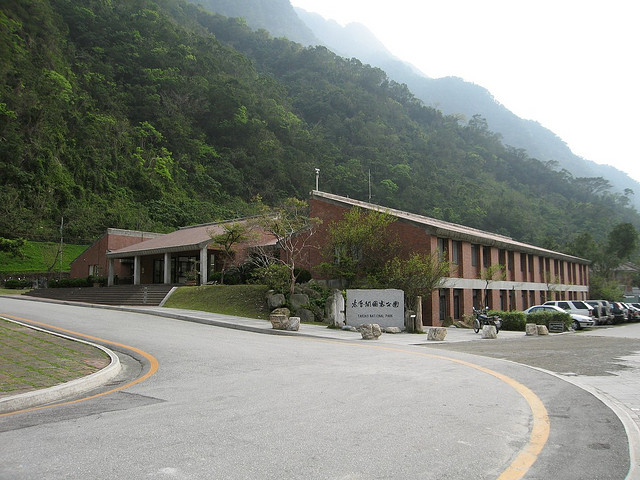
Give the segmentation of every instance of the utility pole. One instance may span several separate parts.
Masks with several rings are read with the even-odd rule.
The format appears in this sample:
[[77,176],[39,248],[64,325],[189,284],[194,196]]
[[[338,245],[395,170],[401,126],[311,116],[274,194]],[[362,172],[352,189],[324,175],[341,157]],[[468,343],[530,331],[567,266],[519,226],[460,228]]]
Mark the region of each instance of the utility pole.
[[371,203],[372,194],[371,189],[371,172],[369,167],[368,174],[368,202]]

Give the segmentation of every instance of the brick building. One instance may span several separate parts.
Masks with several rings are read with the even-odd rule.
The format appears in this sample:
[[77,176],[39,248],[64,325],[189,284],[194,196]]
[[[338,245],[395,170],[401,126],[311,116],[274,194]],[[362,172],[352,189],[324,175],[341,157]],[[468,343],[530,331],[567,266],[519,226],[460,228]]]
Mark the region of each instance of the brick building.
[[[117,249],[106,252],[108,285],[114,285],[116,273],[123,263],[131,265],[132,284],[185,284],[192,274],[198,275],[193,279],[198,283],[205,284],[209,279],[209,273],[221,270],[224,255],[221,248],[213,244],[212,238],[225,232],[224,225],[248,223],[246,219],[184,227],[171,233]],[[235,247],[235,259],[240,263],[248,256],[248,252],[252,247],[273,245],[275,241],[272,236],[257,226],[251,226],[250,238]]]
[[[310,216],[320,218],[322,222],[313,242],[319,247],[327,242],[328,226],[333,222],[341,220],[345,212],[354,207],[369,210],[384,211],[397,219],[389,228],[399,241],[402,254],[407,255],[413,252],[431,253],[438,252],[451,264],[451,270],[443,288],[433,292],[431,298],[423,298],[423,322],[428,325],[441,325],[446,318],[460,319],[463,314],[472,314],[472,307],[481,307],[485,302],[493,310],[522,310],[550,299],[588,299],[589,261],[579,258],[516,241],[511,238],[423,216],[379,206],[323,192],[313,191],[310,197]],[[506,274],[504,280],[483,281],[483,275],[490,266],[504,265]],[[321,247],[308,250],[308,268],[325,261],[321,256]]]
[[[108,273],[108,267],[107,252],[118,250],[127,247],[152,239],[163,235],[159,233],[156,233],[109,228],[106,232],[71,263],[70,274],[70,278],[84,278],[88,276],[101,277],[106,277]],[[113,274],[121,279],[133,278],[132,262],[120,262],[115,265]]]

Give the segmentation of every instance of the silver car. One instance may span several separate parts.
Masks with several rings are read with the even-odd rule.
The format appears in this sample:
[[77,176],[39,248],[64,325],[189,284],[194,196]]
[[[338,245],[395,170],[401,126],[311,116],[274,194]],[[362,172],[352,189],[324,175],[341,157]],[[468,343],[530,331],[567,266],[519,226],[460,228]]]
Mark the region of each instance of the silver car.
[[549,312],[555,312],[568,313],[572,319],[571,327],[575,330],[579,330],[586,327],[592,327],[595,323],[592,317],[579,314],[575,313],[568,312],[561,308],[555,305],[549,305],[545,304],[541,305],[533,306],[524,311],[525,314]]

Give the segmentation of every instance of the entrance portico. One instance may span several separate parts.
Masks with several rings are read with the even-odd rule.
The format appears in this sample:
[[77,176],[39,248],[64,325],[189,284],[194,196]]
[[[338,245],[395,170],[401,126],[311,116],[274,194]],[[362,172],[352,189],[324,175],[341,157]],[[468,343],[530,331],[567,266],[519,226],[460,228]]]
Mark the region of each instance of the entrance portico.
[[[235,223],[244,222],[248,220],[237,220],[182,228],[174,232],[114,251],[107,252],[108,264],[108,285],[114,285],[116,281],[114,270],[115,262],[130,263],[132,283],[136,285],[157,283],[172,284],[182,284],[193,282],[206,285],[217,266],[221,267],[222,252],[214,245],[213,238],[225,232],[225,226]],[[237,246],[236,258],[243,261],[247,255],[247,249],[252,246],[273,243],[273,239],[263,232],[255,231],[250,241]]]

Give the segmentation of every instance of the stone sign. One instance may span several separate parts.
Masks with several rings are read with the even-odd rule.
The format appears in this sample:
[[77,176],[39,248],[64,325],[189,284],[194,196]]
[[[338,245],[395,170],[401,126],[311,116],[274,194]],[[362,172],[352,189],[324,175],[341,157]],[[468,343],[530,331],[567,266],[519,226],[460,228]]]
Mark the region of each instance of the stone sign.
[[564,322],[560,321],[550,321],[549,323],[548,332],[557,333],[562,333],[564,330],[565,326]]
[[395,289],[347,289],[347,299],[345,307],[347,324],[358,327],[363,324],[377,324],[383,327],[394,327],[404,328],[404,291]]

